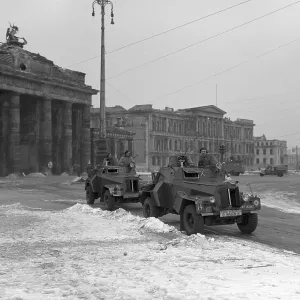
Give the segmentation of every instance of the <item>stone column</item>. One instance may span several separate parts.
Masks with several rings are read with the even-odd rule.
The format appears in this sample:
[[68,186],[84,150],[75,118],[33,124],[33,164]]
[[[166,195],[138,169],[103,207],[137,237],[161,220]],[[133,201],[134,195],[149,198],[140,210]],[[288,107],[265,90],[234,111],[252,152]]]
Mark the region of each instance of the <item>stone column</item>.
[[38,172],[41,165],[40,156],[41,154],[39,149],[40,145],[41,131],[40,132],[41,120],[41,101],[38,99],[37,98],[36,105],[36,131],[35,136],[36,142],[35,140],[36,154],[36,161],[37,163],[35,171]]
[[82,161],[83,166],[83,170],[85,170],[88,163],[91,158],[90,138],[90,106],[88,105],[84,105],[83,110],[83,117],[82,128],[83,146],[83,150],[82,154],[83,156],[81,161]]
[[118,147],[117,140],[115,139],[113,139],[114,147],[114,153],[111,154],[117,159],[121,159],[118,157]]
[[10,96],[9,120],[9,128],[8,133],[9,137],[8,150],[8,154],[9,158],[8,161],[8,165],[9,173],[20,173],[20,95],[15,93]]
[[134,149],[133,148],[133,141],[132,140],[128,140],[128,150],[133,154]]
[[6,95],[3,95],[2,104],[0,100],[0,104],[1,106],[0,113],[0,176],[4,176],[8,175],[7,165],[8,157],[8,140],[9,136],[8,131],[8,127],[9,107],[9,103],[6,97],[8,95],[4,94]]
[[41,111],[40,116],[41,114],[40,131],[40,166],[39,166],[41,171],[48,171],[48,163],[53,161],[52,160],[52,118],[51,99],[47,98],[41,100]]
[[[129,150],[128,147],[128,140],[124,140],[124,144],[123,142],[125,151],[128,150]],[[131,154],[133,155],[132,151]]]
[[64,172],[69,172],[69,167],[73,165],[72,156],[72,103],[70,102],[66,102],[65,104],[64,102],[63,117],[63,139],[64,147],[63,164],[63,168]]
[[221,131],[220,136],[221,134],[221,139],[224,139],[224,118],[222,118],[221,121],[221,126],[220,124],[221,128]]

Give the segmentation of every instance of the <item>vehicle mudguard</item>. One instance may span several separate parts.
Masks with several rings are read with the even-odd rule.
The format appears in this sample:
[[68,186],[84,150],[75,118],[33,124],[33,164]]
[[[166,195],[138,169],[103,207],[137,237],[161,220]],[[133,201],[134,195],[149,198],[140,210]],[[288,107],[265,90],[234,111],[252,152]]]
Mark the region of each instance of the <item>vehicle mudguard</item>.
[[186,205],[187,202],[191,202],[195,203],[195,198],[188,196],[185,192],[181,191],[178,191],[175,196],[174,207],[175,211],[179,214],[181,213]]
[[91,186],[93,192],[98,192],[96,191],[95,190],[95,186],[94,188],[93,182],[95,181],[96,175],[95,173],[89,181],[89,185]]
[[167,183],[163,181],[159,181],[155,186],[152,191],[152,195],[156,205],[160,207],[168,208],[172,208],[173,207],[174,199],[173,192],[171,187],[170,184]]

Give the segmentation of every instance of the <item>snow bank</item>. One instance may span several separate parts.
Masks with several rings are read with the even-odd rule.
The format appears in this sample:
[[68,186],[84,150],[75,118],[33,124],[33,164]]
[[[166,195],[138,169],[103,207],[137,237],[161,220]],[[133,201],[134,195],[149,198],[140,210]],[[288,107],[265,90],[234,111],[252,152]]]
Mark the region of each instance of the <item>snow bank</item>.
[[46,177],[44,174],[40,173],[36,172],[38,173],[31,173],[27,175],[27,177],[32,178],[39,178],[40,177],[41,178]]
[[71,184],[77,183],[81,183],[86,181],[81,177],[77,177],[75,178],[71,181]]
[[65,172],[64,172],[60,175],[63,176],[69,176],[69,174]]
[[6,178],[10,180],[14,180],[19,178],[20,176],[17,174],[12,173],[14,174],[9,174],[9,175],[4,178]]
[[229,299],[299,299],[300,288],[300,258],[295,253],[285,252],[246,240],[232,238],[227,236],[218,236],[208,239],[201,235],[186,236],[180,233],[172,239],[164,237],[169,235],[142,234],[140,228],[142,224],[160,232],[166,232],[168,228],[155,221],[133,216],[121,209],[111,212],[93,209],[86,205],[75,205],[71,208],[60,212],[30,211],[19,205],[0,206],[1,224],[0,255],[0,298],[33,300],[46,299],[71,299],[140,300],[164,299],[168,300]]
[[73,206],[67,209],[68,211],[73,212],[81,212],[87,214],[91,214],[100,216],[103,218],[117,220],[121,222],[130,223],[134,227],[138,229],[143,229],[147,231],[159,233],[170,233],[170,232],[179,234],[180,233],[174,226],[170,226],[164,223],[158,219],[153,217],[149,218],[142,218],[138,216],[135,216],[121,208],[114,211],[106,211],[99,208],[94,209],[89,206],[85,204],[80,204],[78,203]]
[[275,191],[271,191],[269,192],[261,193],[260,196],[262,205],[265,206],[279,210],[287,213],[291,213],[300,214],[300,197],[299,193],[295,192]]

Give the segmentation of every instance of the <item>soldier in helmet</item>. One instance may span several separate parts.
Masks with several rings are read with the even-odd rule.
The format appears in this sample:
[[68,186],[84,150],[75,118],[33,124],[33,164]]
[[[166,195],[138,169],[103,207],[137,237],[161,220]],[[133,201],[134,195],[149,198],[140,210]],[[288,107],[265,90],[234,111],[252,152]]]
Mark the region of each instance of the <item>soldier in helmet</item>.
[[198,163],[198,167],[204,168],[207,167],[215,167],[217,162],[214,156],[208,154],[207,149],[204,147],[203,147],[199,150],[200,156]]

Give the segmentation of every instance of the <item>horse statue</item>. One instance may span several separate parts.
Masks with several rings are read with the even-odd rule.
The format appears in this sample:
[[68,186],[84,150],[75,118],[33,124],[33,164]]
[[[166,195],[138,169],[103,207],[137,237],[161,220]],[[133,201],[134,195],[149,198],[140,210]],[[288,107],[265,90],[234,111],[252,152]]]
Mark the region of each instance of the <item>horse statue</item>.
[[[6,37],[6,41],[8,45],[13,45],[18,46],[22,48],[23,48],[23,46],[27,44],[27,42],[25,38],[21,37],[17,37],[16,34],[18,33],[19,29],[18,27],[13,24],[12,26],[9,22],[10,27],[8,29],[7,27]],[[23,42],[19,41],[22,40],[23,40]]]

